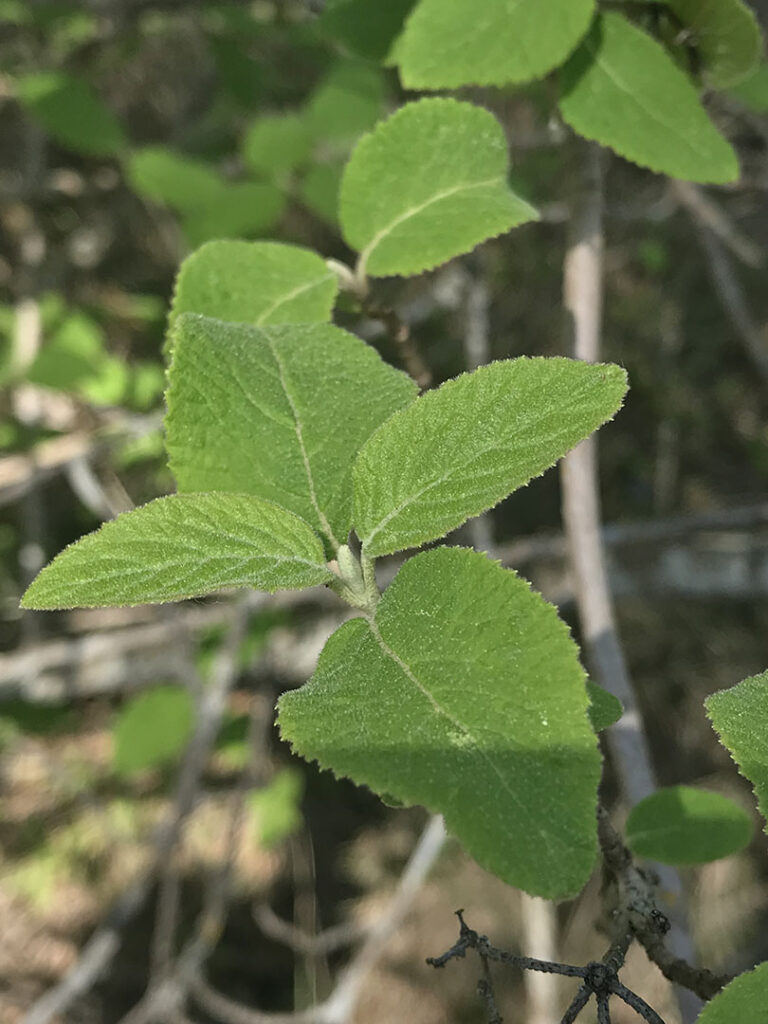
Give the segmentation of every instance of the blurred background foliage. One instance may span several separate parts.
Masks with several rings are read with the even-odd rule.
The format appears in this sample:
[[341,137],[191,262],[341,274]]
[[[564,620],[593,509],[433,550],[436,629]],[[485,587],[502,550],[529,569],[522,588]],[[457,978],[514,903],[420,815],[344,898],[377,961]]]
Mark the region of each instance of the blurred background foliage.
[[[76,960],[79,946],[142,864],[153,829],[164,813],[233,611],[225,597],[180,608],[21,615],[18,595],[47,558],[104,519],[173,488],[162,455],[163,335],[175,271],[186,252],[214,237],[269,238],[304,245],[336,260],[349,258],[337,229],[336,202],[342,168],[357,138],[404,99],[395,71],[381,64],[414,0],[307,2],[284,0],[0,0],[0,916],[0,1021],[13,1021]],[[703,696],[766,668],[768,625],[768,352],[765,253],[768,242],[768,64],[711,106],[711,114],[737,147],[744,171],[739,185],[711,193],[744,257],[735,261],[738,286],[751,311],[752,345],[717,287],[703,229],[669,182],[614,158],[609,168],[606,357],[628,367],[632,389],[625,411],[601,437],[605,511],[621,622],[661,783],[702,783],[754,807],[749,793],[704,719]],[[253,922],[252,904],[268,903],[297,927],[312,933],[334,923],[366,921],[393,883],[424,817],[420,811],[388,810],[366,792],[292,760],[271,729],[271,709],[280,690],[303,681],[339,614],[321,597],[255,603],[238,657],[239,669],[177,862],[186,924],[199,908],[206,875],[227,855],[236,866],[233,905],[210,971],[222,991],[270,1010],[306,1005],[328,990],[330,973],[345,953],[303,956],[280,945]],[[561,273],[568,205],[577,178],[578,146],[555,116],[553,83],[548,80],[525,88],[462,91],[495,112],[509,135],[515,188],[542,209],[542,219],[420,279],[377,281],[375,302],[397,309],[437,382],[466,368],[466,335],[481,318],[493,358],[562,352]],[[452,848],[418,901],[411,924],[376,972],[358,1016],[371,1024],[405,1013],[421,1023],[478,1020],[472,979],[458,970],[437,979],[420,964],[453,941],[452,909],[472,906],[472,925],[504,946],[524,942],[518,898]],[[760,833],[748,853],[686,872],[702,961],[737,971],[768,955],[768,862]],[[572,594],[559,543],[557,476],[551,472],[493,512],[492,529],[503,550],[571,620]],[[147,908],[127,927],[124,947],[107,975],[71,1009],[70,1021],[117,1021],[141,994],[153,913]],[[558,911],[564,959],[602,951],[594,925],[595,889]],[[402,353],[382,325],[343,299],[336,317],[400,366]],[[245,785],[245,823],[234,852],[226,848],[228,798]],[[650,974],[632,985],[653,1003],[656,981]],[[511,980],[505,998],[520,997]]]

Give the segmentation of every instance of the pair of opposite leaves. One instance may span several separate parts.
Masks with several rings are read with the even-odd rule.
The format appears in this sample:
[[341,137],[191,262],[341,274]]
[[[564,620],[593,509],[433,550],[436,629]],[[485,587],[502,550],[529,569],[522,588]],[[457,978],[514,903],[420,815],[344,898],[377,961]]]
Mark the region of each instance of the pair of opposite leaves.
[[[27,608],[130,604],[181,599],[227,586],[305,587],[333,579],[325,560],[354,526],[370,558],[434,540],[492,505],[542,471],[619,409],[626,384],[622,369],[561,359],[521,359],[493,363],[417,398],[414,384],[363,342],[330,324],[247,326],[184,313],[175,320],[166,443],[180,493],[122,515],[64,551],[34,582],[23,599]],[[574,892],[586,881],[594,858],[594,801],[600,766],[577,649],[556,613],[517,576],[470,550],[440,548],[407,561],[371,617],[348,622],[330,639],[311,683],[281,700],[280,728],[300,753],[373,788],[444,813],[448,824],[481,863],[512,883],[551,896]]]

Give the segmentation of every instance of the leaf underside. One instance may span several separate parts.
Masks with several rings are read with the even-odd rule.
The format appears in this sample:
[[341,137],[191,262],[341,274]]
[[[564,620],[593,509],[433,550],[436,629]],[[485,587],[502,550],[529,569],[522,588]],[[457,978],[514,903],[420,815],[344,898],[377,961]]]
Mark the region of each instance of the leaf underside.
[[595,803],[601,761],[587,717],[587,698],[576,646],[556,612],[520,578],[472,550],[445,548],[423,553],[406,562],[378,606],[374,622],[356,619],[342,626],[327,643],[311,681],[300,690],[284,695],[278,704],[281,733],[299,754],[405,804],[422,804],[445,815],[447,825],[482,865],[509,883],[554,899],[577,893],[589,876],[595,858]]
[[762,40],[758,22],[753,12],[740,0],[667,0],[671,9],[691,34],[691,41],[701,59],[707,84],[716,89],[728,88],[743,80],[756,66],[762,50]]

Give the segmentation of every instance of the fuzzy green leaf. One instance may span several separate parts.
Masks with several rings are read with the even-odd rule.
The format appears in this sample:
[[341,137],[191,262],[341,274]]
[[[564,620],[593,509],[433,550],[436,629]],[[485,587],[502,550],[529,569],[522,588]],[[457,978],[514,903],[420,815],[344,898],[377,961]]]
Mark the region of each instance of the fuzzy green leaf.
[[23,106],[40,121],[50,135],[65,147],[94,157],[114,156],[126,146],[126,139],[121,125],[85,80],[57,71],[46,71],[25,76],[17,82],[17,95]]
[[711,1000],[703,1009],[697,1020],[697,1024],[766,1024],[768,1000],[768,963],[761,963],[753,970],[739,975]]
[[343,626],[328,641],[309,684],[279,699],[279,724],[283,736],[301,756],[407,804],[421,804],[444,815],[448,827],[483,866],[511,884],[553,899],[575,894],[586,882],[594,863],[596,789],[600,775],[600,758],[587,717],[587,698],[576,646],[556,612],[523,580],[472,550],[442,547],[408,560],[380,601],[373,621],[356,619]]
[[764,818],[768,819],[768,671],[760,675],[746,679],[734,687],[711,695],[705,702],[707,712],[723,744],[727,748],[738,765],[741,772],[753,785],[759,808]]
[[294,323],[327,321],[330,317],[337,291],[337,279],[317,254],[299,247],[275,242],[248,242],[232,240],[210,241],[184,260],[179,270],[171,312],[171,322],[182,312],[192,312],[230,322],[267,323]]
[[450,99],[427,99],[407,104],[358,143],[345,170],[341,185],[340,218],[343,234],[350,246],[360,252],[360,270],[376,276],[415,274],[434,267],[519,224],[537,218],[534,210],[507,187],[508,162],[506,141],[501,126],[487,110]]
[[593,365],[563,358],[525,358],[496,362],[459,377],[420,397],[410,408],[391,417],[365,444],[355,466],[355,528],[369,557],[383,555],[434,540],[495,504],[548,468],[577,443],[616,413],[626,390],[626,373],[616,365]]
[[739,173],[737,158],[731,146],[712,123],[700,102],[695,87],[661,45],[618,13],[607,12],[596,19],[586,39],[562,70],[560,110],[565,120],[581,135],[612,148],[620,155],[652,170],[690,181],[720,183],[736,180]]
[[235,494],[192,494],[163,497],[122,515],[65,549],[38,575],[23,597],[22,607],[37,609],[119,606],[169,602],[202,595],[227,587],[250,587],[270,591],[287,588],[301,589],[331,580],[321,543],[308,524],[282,507],[250,496]]
[[639,856],[672,865],[688,865],[706,863],[735,853],[747,846],[751,840],[753,829],[750,817],[741,807],[720,794],[685,786],[677,786],[657,790],[632,808],[626,823],[627,845]]
[[389,415],[413,402],[417,386],[404,374],[383,363],[373,348],[335,326],[315,324],[260,327],[226,323],[192,314],[184,314],[177,318],[172,331],[173,358],[168,396],[167,441],[170,463],[181,491],[225,491],[254,494],[283,505],[341,543],[345,541],[351,524],[352,500],[351,467],[357,453],[369,436]]
[[243,158],[246,165],[258,174],[281,176],[286,174],[307,161],[312,149],[313,137],[302,117],[296,114],[263,116],[252,123],[243,140]]
[[762,49],[761,33],[754,13],[740,0],[667,0],[669,7],[690,33],[688,44],[694,46],[701,59],[705,79],[712,88],[721,89],[735,85],[749,75],[759,59]]
[[113,768],[119,775],[127,775],[158,767],[176,759],[184,749],[191,735],[194,719],[194,707],[189,691],[177,686],[161,686],[129,700],[122,709],[114,725],[113,738]]
[[396,43],[392,56],[400,66],[403,85],[409,89],[451,89],[466,85],[500,85],[523,82],[542,77],[566,59],[587,31],[595,8],[595,0],[523,0],[485,0],[480,4],[470,0],[421,0],[407,21],[403,34]]
[[620,701],[610,692],[588,680],[587,685],[587,691],[590,701],[588,712],[591,724],[595,732],[599,732],[618,722],[621,718],[624,710]]

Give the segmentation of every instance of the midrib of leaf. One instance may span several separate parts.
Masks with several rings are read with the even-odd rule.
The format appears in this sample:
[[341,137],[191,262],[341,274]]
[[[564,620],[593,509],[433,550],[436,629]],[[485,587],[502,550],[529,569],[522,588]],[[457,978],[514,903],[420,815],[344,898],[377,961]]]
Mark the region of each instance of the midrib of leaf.
[[[614,72],[609,64],[600,58],[599,52],[590,41],[585,41],[585,46],[597,64],[620,91],[624,92],[636,106],[653,120],[655,120],[666,129],[674,134],[679,136],[679,129],[664,119],[656,109],[646,106],[631,88],[626,85]],[[702,150],[689,142],[686,143],[702,157],[706,158],[708,154],[706,150]]]
[[361,253],[358,266],[360,277],[364,276],[368,260],[379,244],[402,223],[421,212],[433,204],[462,191],[466,191],[504,182],[503,177],[498,176],[491,179],[479,182],[456,185],[433,196],[424,202],[406,210],[378,232]]
[[310,282],[298,286],[288,293],[276,299],[254,322],[258,325],[263,325],[270,316],[279,308],[296,298],[300,295],[317,287],[326,281],[331,279],[332,275],[329,273]]
[[[517,806],[523,816],[529,818],[528,812],[518,795],[510,786],[505,775],[493,760],[481,746],[475,737],[466,726],[439,703],[427,686],[424,685],[411,668],[385,641],[374,618],[366,617],[371,633],[384,654],[392,660],[409,680],[429,702],[436,713],[447,719],[451,725],[469,739],[479,754],[498,778],[502,787],[509,795]],[[570,847],[562,843],[556,834],[537,826],[535,830],[543,841],[549,840],[563,849],[564,856],[568,854]]]
[[318,503],[312,472],[303,436],[303,429],[298,408],[288,385],[286,372],[278,353],[273,340],[268,331],[264,332],[277,367],[281,386],[289,403],[293,417],[295,431],[300,450],[307,479],[311,502],[324,532],[336,549],[340,546],[326,517]]

